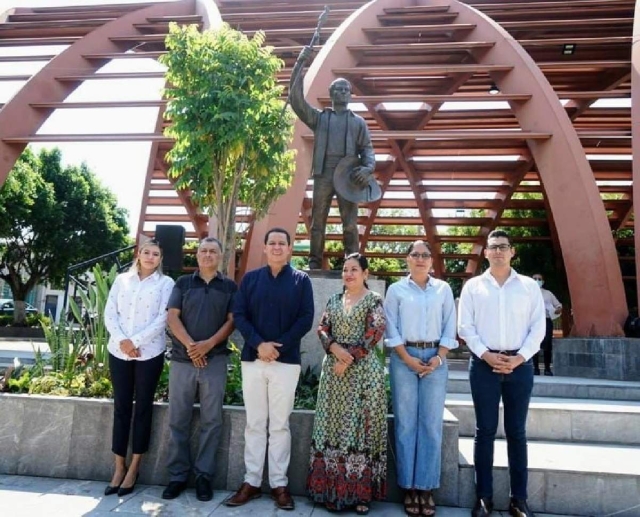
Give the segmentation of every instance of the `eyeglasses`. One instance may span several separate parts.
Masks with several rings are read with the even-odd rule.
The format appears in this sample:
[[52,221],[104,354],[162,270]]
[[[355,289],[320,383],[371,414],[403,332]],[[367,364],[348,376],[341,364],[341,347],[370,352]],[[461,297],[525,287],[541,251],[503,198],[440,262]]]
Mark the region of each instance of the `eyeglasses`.
[[487,250],[492,251],[496,251],[498,250],[504,252],[508,251],[511,247],[511,245],[507,244],[502,244],[498,245],[491,245],[487,246]]
[[423,253],[413,252],[409,254],[410,257],[417,260],[417,259],[421,258],[426,260],[427,259],[431,257],[431,254],[426,252]]

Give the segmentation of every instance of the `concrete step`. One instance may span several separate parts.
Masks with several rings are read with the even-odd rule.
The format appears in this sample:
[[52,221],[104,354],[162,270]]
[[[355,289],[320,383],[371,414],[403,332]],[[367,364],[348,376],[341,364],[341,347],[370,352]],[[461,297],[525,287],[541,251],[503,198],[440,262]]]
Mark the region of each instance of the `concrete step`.
[[[567,443],[543,441],[529,441],[528,453],[529,461],[529,502],[533,511],[551,513],[590,516],[621,516],[628,517],[640,515],[640,448],[632,446],[620,446],[584,443]],[[459,442],[460,464],[460,506],[472,506],[475,498],[472,438],[461,438]],[[507,509],[509,490],[506,444],[505,440],[496,440],[494,466],[494,502],[499,510]]]
[[[640,382],[593,379],[553,376],[555,377],[536,376],[534,384],[533,397],[546,397],[580,399],[640,401]],[[448,393],[470,393],[470,389],[467,370],[449,370]]]
[[[527,434],[530,439],[575,442],[613,443],[627,445],[640,445],[640,402],[630,401],[591,400],[533,397],[530,404],[527,428]],[[448,394],[445,407],[459,420],[459,435],[465,437],[473,437],[475,429],[475,417],[471,394]],[[503,410],[501,404],[498,437],[504,438],[503,423]]]

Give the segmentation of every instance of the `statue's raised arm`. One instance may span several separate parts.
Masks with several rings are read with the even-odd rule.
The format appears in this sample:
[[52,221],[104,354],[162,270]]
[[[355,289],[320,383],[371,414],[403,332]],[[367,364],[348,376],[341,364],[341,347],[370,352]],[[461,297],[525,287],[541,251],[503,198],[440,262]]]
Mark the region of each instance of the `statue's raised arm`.
[[312,55],[313,51],[310,46],[305,46],[302,50],[293,68],[289,83],[289,98],[292,108],[301,121],[305,123],[310,129],[315,130],[316,124],[321,111],[311,105],[305,100],[303,90],[303,70],[305,66],[309,61]]

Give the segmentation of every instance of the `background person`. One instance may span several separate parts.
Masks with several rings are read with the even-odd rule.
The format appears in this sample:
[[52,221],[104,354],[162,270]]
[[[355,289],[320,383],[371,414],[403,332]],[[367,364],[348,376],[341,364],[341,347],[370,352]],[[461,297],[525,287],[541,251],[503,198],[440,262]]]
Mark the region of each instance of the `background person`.
[[[562,305],[551,291],[543,288],[544,282],[543,274],[537,273],[531,276],[540,287],[545,307],[546,323],[546,328],[545,335],[540,347],[543,354],[544,364],[544,375],[549,376],[554,376],[551,368],[552,356],[553,334],[553,321],[559,317],[562,312]],[[540,351],[534,355],[534,375],[540,375]]]
[[[171,278],[163,275],[161,267],[162,251],[158,241],[150,240],[139,245],[138,254],[130,271],[118,276],[110,290],[105,309],[105,325],[111,336],[108,343],[109,363],[114,401],[114,419],[112,435],[112,450],[115,455],[115,471],[110,483],[105,490],[105,495],[117,494],[123,496],[133,492],[138,476],[142,455],[148,451],[151,431],[153,404],[157,386],[164,364],[166,316],[166,307],[174,282]],[[128,469],[126,463],[134,399],[135,405],[132,439],[132,458]]]
[[218,271],[223,249],[217,239],[209,237],[201,240],[196,254],[198,268],[193,274],[181,276],[177,281],[168,303],[168,322],[172,335],[172,348],[169,384],[169,423],[170,433],[167,464],[171,480],[162,495],[163,499],[175,499],[185,489],[191,466],[190,450],[191,434],[190,429],[197,392],[200,406],[200,426],[197,453],[192,465],[196,476],[195,485],[197,500],[208,501],[213,497],[212,482],[215,472],[215,461],[222,429],[222,410],[226,384],[228,356],[227,339],[234,329],[231,306],[237,287],[235,283]]
[[531,278],[516,273],[510,265],[515,252],[511,245],[508,234],[500,229],[489,233],[484,253],[490,267],[486,272],[467,281],[462,290],[459,303],[459,318],[458,331],[472,353],[469,368],[469,378],[476,419],[476,429],[474,441],[474,462],[477,498],[472,513],[472,517],[485,517],[493,512],[493,469],[494,444],[498,423],[500,399],[504,408],[504,427],[507,443],[511,496],[509,507],[510,515],[516,517],[534,517],[527,503],[528,462],[527,451],[526,423],[533,382],[532,356],[537,352],[545,330],[544,305],[539,287]]
[[385,334],[387,346],[391,348],[390,373],[394,415],[397,474],[398,485],[405,490],[404,508],[408,515],[434,515],[436,511],[432,491],[440,487],[442,431],[443,417],[448,377],[447,352],[459,346],[456,337],[456,314],[452,290],[446,282],[435,278],[429,274],[433,263],[432,254],[428,243],[418,239],[409,246],[407,257],[409,275],[389,287],[384,303],[387,325]]
[[268,441],[269,481],[272,496],[278,509],[294,510],[294,502],[289,492],[287,472],[291,453],[291,435],[289,427],[289,418],[294,406],[295,394],[301,367],[300,345],[302,337],[310,330],[313,323],[314,306],[311,282],[307,274],[292,268],[289,264],[292,247],[290,234],[282,228],[272,228],[266,233],[264,251],[267,261],[267,266],[246,273],[242,280],[233,308],[234,321],[245,341],[242,351],[242,380],[246,417],[244,458],[246,471],[244,481],[236,493],[225,501],[226,506],[240,506],[260,496],[265,456]]
[[384,368],[373,350],[383,336],[385,320],[381,296],[367,288],[368,262],[364,256],[357,253],[346,257],[342,273],[344,290],[329,299],[318,329],[320,340],[327,354],[323,363],[314,422],[307,489],[311,500],[324,504],[330,511],[354,507],[357,514],[366,514],[373,499],[380,500],[386,498],[387,430],[387,406]]

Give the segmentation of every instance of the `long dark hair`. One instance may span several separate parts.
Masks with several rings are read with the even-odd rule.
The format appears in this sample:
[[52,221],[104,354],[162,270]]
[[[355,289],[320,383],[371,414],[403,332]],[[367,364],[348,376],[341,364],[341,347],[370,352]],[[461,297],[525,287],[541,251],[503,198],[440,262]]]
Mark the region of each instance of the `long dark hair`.
[[[349,254],[345,257],[344,262],[352,259],[357,261],[363,271],[368,270],[368,259],[362,254],[358,252]],[[364,285],[366,289],[370,289],[366,281],[364,281]],[[346,288],[343,285],[343,292]]]

